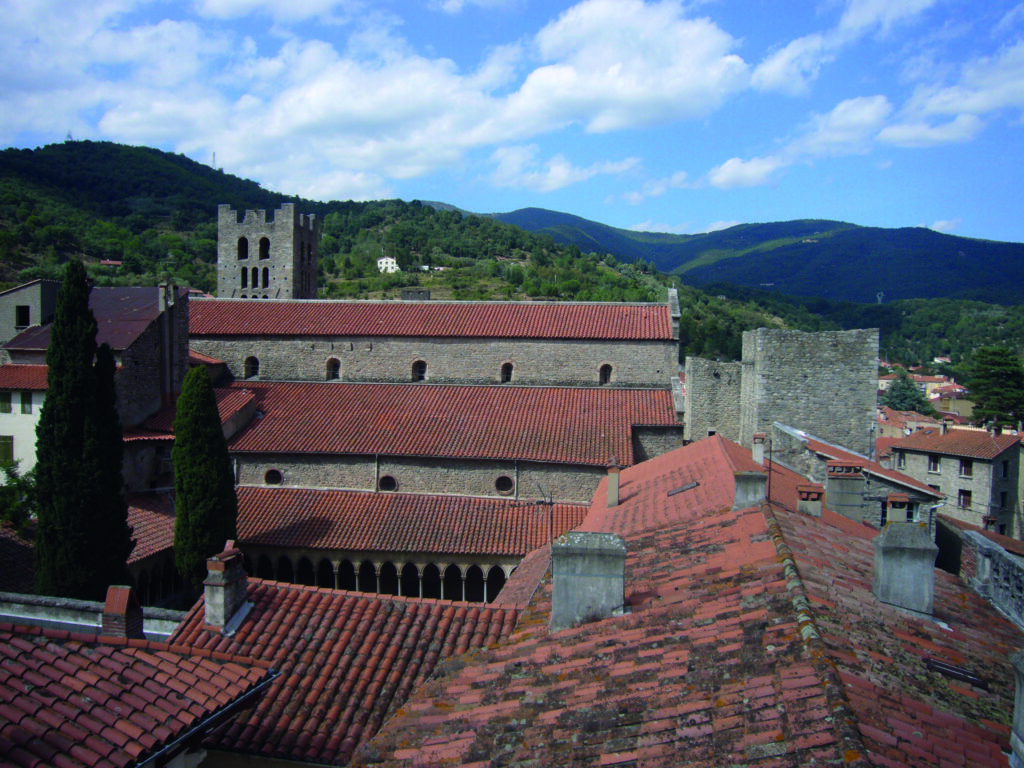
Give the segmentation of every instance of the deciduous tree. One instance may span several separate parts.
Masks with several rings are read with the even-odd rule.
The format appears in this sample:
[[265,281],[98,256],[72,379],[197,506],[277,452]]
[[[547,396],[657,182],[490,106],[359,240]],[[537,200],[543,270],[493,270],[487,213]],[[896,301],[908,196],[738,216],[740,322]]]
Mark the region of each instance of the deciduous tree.
[[222,551],[225,541],[236,537],[237,502],[231,464],[219,417],[215,396],[205,368],[199,367],[189,372],[184,381],[173,426],[175,440],[172,455],[175,473],[176,511],[174,548],[176,566],[179,572],[197,590],[204,577],[206,559]]
[[912,411],[926,415],[935,415],[935,411],[928,401],[925,395],[910,378],[905,370],[899,368],[897,378],[892,382],[879,399],[879,404],[901,411]]

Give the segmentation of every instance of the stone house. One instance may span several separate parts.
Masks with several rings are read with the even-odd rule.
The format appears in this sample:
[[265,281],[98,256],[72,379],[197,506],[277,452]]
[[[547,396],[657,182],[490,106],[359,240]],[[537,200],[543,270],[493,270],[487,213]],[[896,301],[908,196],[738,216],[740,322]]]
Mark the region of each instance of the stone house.
[[942,510],[943,514],[986,529],[1021,539],[1024,526],[1021,513],[1020,472],[1020,436],[1005,434],[992,434],[985,430],[955,429],[922,430],[890,445],[893,467],[945,494],[949,501]]

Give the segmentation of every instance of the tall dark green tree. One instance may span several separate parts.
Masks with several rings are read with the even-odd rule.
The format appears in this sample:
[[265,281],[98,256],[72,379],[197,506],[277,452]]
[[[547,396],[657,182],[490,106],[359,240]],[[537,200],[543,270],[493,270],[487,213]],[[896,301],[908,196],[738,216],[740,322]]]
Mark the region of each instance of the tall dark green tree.
[[1019,422],[1024,421],[1024,368],[1019,357],[1006,348],[990,346],[978,349],[973,356],[969,386],[970,399],[975,403],[972,419],[977,423],[1016,427]]
[[899,369],[895,380],[891,382],[889,386],[879,399],[879,404],[901,411],[912,411],[930,416],[935,415],[935,411],[928,401],[925,395],[911,379],[905,370]]
[[197,590],[204,579],[206,559],[222,551],[225,541],[236,537],[237,503],[231,464],[219,417],[215,396],[206,370],[200,366],[189,372],[184,381],[173,426],[175,440],[172,455],[175,473],[176,511],[174,548],[176,566],[179,572]]
[[83,265],[75,259],[67,264],[58,296],[47,355],[48,389],[37,428],[36,494],[38,525],[35,552],[36,588],[38,593],[95,600],[102,599],[111,583],[126,583],[129,578],[126,562],[133,545],[122,488],[121,463],[123,449],[116,405],[113,356],[106,345],[97,352],[96,339],[97,325],[88,304],[89,289]]

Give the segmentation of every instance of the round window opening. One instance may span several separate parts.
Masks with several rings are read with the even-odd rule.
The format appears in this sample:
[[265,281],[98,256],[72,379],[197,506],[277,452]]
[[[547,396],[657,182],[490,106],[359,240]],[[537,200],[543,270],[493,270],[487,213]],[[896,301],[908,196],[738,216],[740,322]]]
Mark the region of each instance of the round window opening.
[[498,493],[505,495],[512,493],[515,485],[511,477],[502,475],[498,477],[495,483],[495,487]]
[[265,483],[268,485],[278,485],[282,483],[283,477],[281,471],[274,469],[266,471],[265,478]]
[[392,476],[388,475],[384,475],[379,478],[378,485],[378,490],[386,492],[392,492],[397,490],[398,485],[397,480]]

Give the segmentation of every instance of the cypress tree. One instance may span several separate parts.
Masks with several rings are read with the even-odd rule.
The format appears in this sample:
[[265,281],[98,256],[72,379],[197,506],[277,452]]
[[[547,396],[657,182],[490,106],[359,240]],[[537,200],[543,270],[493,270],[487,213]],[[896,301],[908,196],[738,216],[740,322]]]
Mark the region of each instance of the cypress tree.
[[1024,368],[1019,357],[1008,349],[1001,347],[984,347],[977,350],[974,354],[971,370],[971,377],[968,383],[970,399],[975,403],[972,419],[975,423],[1014,427],[1024,420]]
[[188,373],[183,383],[173,427],[175,438],[172,454],[175,474],[176,517],[174,546],[176,567],[181,575],[197,590],[203,582],[206,559],[222,551],[225,541],[236,537],[237,503],[231,464],[219,417],[213,389],[205,368],[197,367]]
[[49,369],[47,394],[37,427],[36,468],[38,525],[35,552],[36,589],[38,593],[92,600],[102,599],[109,584],[127,578],[126,559],[132,547],[124,500],[121,494],[121,432],[114,407],[113,358],[108,349],[100,355],[100,365],[95,368],[97,324],[88,303],[89,290],[83,265],[77,260],[68,262],[58,296],[46,360]]

